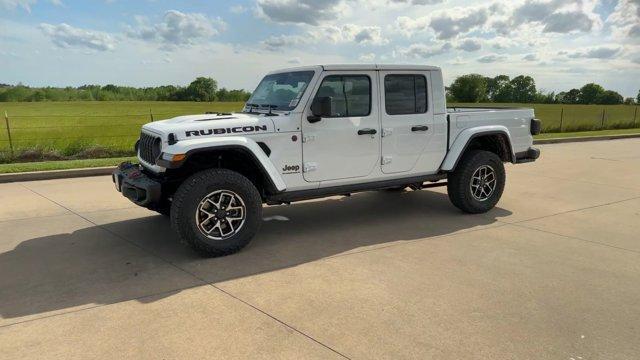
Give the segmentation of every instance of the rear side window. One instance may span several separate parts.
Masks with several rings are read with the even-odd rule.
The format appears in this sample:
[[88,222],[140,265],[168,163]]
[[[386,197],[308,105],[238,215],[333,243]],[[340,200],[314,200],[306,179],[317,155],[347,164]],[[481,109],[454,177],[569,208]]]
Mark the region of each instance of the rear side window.
[[331,97],[332,111],[331,117],[346,117],[369,116],[371,109],[371,85],[369,76],[359,75],[331,75],[324,78],[320,87],[315,97]]
[[386,75],[384,83],[385,89],[385,109],[387,114],[392,115],[413,114],[426,113],[427,109],[427,93],[426,78],[422,75]]

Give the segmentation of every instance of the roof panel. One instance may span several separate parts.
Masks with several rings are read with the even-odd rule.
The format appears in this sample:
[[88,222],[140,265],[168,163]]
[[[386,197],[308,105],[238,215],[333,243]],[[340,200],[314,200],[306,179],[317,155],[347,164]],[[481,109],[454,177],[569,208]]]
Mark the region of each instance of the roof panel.
[[381,70],[393,71],[391,70],[437,71],[442,70],[438,67],[425,65],[405,64],[329,64],[325,65],[319,65],[296,67],[280,69],[272,71],[269,74],[285,72],[290,71],[319,70],[323,69],[329,71],[355,71],[360,70],[364,71]]

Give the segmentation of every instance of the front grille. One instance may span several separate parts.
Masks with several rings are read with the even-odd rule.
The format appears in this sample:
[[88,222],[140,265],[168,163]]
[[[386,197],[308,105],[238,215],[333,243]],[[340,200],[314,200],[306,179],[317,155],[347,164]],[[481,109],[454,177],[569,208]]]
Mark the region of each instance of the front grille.
[[141,159],[150,164],[155,164],[157,158],[160,154],[160,138],[142,132],[140,136],[139,143],[139,155]]

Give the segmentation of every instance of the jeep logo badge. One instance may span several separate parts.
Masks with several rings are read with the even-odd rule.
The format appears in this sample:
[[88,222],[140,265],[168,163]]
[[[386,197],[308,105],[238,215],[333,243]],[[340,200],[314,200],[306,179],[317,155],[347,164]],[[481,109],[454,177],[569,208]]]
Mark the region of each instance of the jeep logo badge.
[[291,174],[298,173],[300,170],[300,166],[298,165],[286,165],[282,168],[283,174]]

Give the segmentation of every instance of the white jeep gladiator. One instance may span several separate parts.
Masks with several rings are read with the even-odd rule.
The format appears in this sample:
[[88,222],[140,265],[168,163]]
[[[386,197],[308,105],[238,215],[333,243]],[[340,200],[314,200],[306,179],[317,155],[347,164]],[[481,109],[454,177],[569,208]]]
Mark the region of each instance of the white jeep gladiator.
[[452,204],[467,213],[483,213],[494,207],[501,197],[505,184],[504,162],[521,163],[533,161],[539,157],[539,150],[532,147],[532,136],[540,132],[541,124],[531,109],[447,108],[441,68],[418,65],[326,65],[286,69],[272,72],[264,77],[240,113],[211,113],[178,117],[144,125],[136,147],[140,164],[122,163],[112,176],[117,190],[136,204],[170,216],[172,226],[183,241],[205,256],[216,256],[234,253],[249,243],[261,225],[263,203],[272,205],[335,195],[347,195],[360,191],[410,188],[416,190],[440,185],[448,187],[448,194]]

